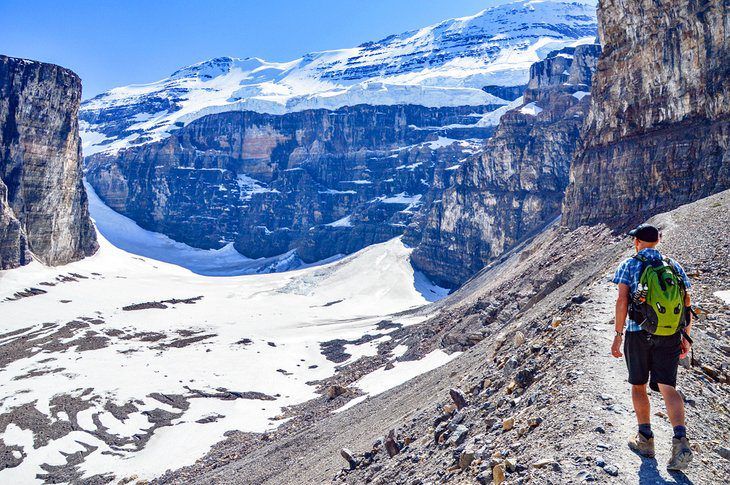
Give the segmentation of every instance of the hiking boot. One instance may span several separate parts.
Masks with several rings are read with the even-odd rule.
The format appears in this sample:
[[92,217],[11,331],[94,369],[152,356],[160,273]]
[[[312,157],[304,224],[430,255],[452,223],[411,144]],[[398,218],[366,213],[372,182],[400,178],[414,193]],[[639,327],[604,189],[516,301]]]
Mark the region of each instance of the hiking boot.
[[692,460],[693,454],[686,436],[679,439],[673,437],[672,444],[672,455],[667,465],[667,469],[675,471],[686,469]]
[[651,458],[655,457],[654,438],[647,438],[639,432],[634,438],[629,439],[628,444],[629,448],[635,452],[643,456]]

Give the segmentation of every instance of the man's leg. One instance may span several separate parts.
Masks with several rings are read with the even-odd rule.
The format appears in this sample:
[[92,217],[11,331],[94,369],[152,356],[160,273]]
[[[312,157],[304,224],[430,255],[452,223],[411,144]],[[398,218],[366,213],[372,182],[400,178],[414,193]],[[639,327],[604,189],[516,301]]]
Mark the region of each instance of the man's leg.
[[683,399],[675,387],[663,384],[658,384],[659,388],[664,400],[667,409],[667,413],[673,429],[679,426],[685,427],[685,412]]
[[641,385],[632,385],[631,390],[632,400],[637,419],[637,423],[640,425],[650,423],[650,403],[647,391],[647,387],[646,383]]
[[661,345],[656,347],[652,356],[652,375],[657,383],[666,405],[668,415],[674,430],[674,435],[672,441],[672,455],[666,467],[670,470],[684,470],[692,460],[692,451],[686,436],[684,403],[682,397],[675,389],[677,376],[678,358],[680,353],[679,338],[667,338],[664,342],[666,346]]

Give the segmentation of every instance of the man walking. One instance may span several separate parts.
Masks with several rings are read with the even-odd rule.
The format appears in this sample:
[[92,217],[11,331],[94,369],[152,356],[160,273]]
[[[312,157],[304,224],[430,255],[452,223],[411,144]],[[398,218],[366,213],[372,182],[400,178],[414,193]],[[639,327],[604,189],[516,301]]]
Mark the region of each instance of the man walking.
[[688,291],[691,284],[684,271],[678,263],[663,257],[656,248],[660,239],[659,230],[651,225],[643,224],[628,233],[633,237],[636,255],[623,261],[616,270],[613,280],[618,286],[619,291],[615,311],[615,336],[611,350],[614,357],[622,358],[621,345],[625,330],[625,340],[623,350],[627,364],[633,404],[638,423],[638,433],[627,443],[632,450],[646,457],[655,457],[654,441],[650,421],[650,403],[646,388],[648,381],[652,390],[661,392],[670,421],[674,429],[671,458],[667,465],[668,470],[681,470],[686,468],[692,460],[692,453],[686,436],[684,403],[682,398],[675,388],[679,358],[685,358],[692,344],[689,335],[691,328],[690,297]]

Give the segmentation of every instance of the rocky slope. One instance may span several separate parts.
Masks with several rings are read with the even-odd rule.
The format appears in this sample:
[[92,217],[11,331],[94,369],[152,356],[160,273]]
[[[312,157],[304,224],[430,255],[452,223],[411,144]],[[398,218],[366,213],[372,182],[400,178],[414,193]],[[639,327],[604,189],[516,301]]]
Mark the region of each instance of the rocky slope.
[[[624,362],[610,357],[613,303],[617,290],[608,282],[617,263],[631,252],[626,240],[615,236],[603,225],[572,230],[556,225],[490,266],[455,293],[435,306],[441,312],[426,323],[410,328],[380,348],[381,354],[343,367],[334,380],[346,390],[328,394],[301,411],[304,418],[285,423],[275,432],[262,435],[235,433],[194,466],[164,475],[158,483],[319,483],[328,481],[352,483],[500,483],[505,477],[509,483],[583,483],[630,483],[672,480],[681,483],[722,483],[730,473],[727,448],[730,412],[727,406],[730,365],[729,303],[714,294],[730,287],[730,280],[716,261],[728,259],[730,192],[724,192],[651,219],[664,230],[663,252],[683,262],[693,281],[695,299],[710,315],[694,324],[694,356],[680,369],[679,384],[687,407],[688,427],[697,456],[687,473],[670,476],[662,467],[668,457],[670,428],[657,394],[652,395],[659,460],[643,459],[629,452],[624,443],[635,427]],[[359,366],[388,366],[391,345],[408,344],[411,350],[394,361],[405,361],[434,347],[467,351],[444,366],[346,410],[328,414],[355,396]],[[482,335],[459,343],[456,335]],[[717,227],[725,231],[718,239]]]
[[565,198],[565,223],[572,227],[599,222],[620,226],[730,187],[730,75],[730,28],[727,2],[722,0],[660,3],[644,0],[630,2],[603,0],[599,10],[599,30],[604,49],[598,68],[584,141],[572,167],[571,182]]
[[456,173],[453,184],[425,210],[425,218],[409,230],[406,241],[416,246],[412,258],[416,266],[438,281],[450,286],[459,285],[482,268],[490,261],[540,229],[559,215],[570,164],[589,105],[589,91],[600,49],[595,43],[551,52],[544,61],[533,64],[530,70],[530,79],[521,104],[502,116],[495,135],[486,141],[484,150],[463,163]]
[[30,260],[29,251],[47,265],[63,264],[91,254],[97,249],[95,232],[89,218],[86,195],[82,184],[81,151],[78,130],[78,112],[81,94],[81,82],[73,72],[58,66],[4,56],[0,56],[0,268],[5,269],[25,264]]
[[448,108],[428,108],[420,106],[377,106],[361,105],[332,111],[314,110],[278,115],[261,114],[248,111],[217,114],[198,119],[162,141],[107,154],[99,153],[87,159],[87,179],[105,203],[115,210],[137,221],[140,225],[196,247],[217,248],[234,241],[236,249],[248,257],[274,256],[296,248],[301,258],[309,262],[348,252],[400,235],[432,186],[435,175],[446,183],[460,161],[481,148],[481,140],[492,132],[491,127],[482,127],[476,121],[495,106]]

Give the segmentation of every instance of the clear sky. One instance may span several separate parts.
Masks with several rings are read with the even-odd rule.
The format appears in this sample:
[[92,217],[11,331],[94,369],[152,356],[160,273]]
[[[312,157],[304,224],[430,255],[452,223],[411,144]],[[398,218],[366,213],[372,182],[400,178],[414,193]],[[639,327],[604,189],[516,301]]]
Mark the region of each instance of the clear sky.
[[272,61],[287,61],[295,59],[308,52],[354,46],[369,40],[378,40],[388,35],[425,26],[450,18],[470,15],[503,0],[169,0],[0,0],[0,54],[34,59],[58,64],[76,71],[84,82],[84,99],[116,86],[152,82],[166,77],[180,67],[218,56],[248,57],[255,56]]

